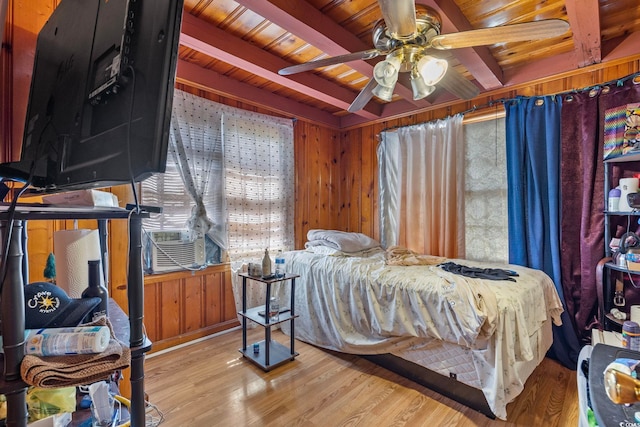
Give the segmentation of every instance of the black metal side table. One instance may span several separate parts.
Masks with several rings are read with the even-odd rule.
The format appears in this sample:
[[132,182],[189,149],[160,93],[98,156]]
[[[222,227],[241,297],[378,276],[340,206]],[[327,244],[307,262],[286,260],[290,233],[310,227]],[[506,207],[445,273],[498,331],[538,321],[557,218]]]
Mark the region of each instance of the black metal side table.
[[[238,273],[242,280],[242,309],[239,313],[242,318],[242,347],[239,351],[248,359],[259,366],[264,370],[268,371],[276,367],[293,360],[298,354],[295,350],[295,333],[294,322],[296,317],[295,310],[295,280],[300,275],[292,274],[287,274],[283,277],[277,278],[266,278],[251,276],[246,273]],[[271,296],[271,285],[278,282],[289,282],[291,287],[290,307],[280,307],[278,320],[271,320],[269,314],[269,304]],[[265,305],[251,308],[247,308],[247,300],[246,296],[248,279],[265,285]],[[271,339],[271,327],[284,322],[290,322],[290,343],[289,348]],[[265,337],[264,341],[253,343],[249,349],[247,343],[247,325],[248,320],[252,321],[263,327],[265,331]]]

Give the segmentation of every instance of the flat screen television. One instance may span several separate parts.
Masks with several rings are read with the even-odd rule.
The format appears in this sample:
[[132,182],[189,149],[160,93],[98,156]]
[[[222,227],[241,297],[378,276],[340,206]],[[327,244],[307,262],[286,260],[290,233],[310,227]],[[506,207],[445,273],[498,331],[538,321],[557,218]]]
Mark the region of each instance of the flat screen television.
[[0,164],[0,177],[27,182],[36,189],[47,192],[94,188],[141,181],[153,174],[165,170],[183,4],[183,0],[62,0],[38,35],[20,161]]

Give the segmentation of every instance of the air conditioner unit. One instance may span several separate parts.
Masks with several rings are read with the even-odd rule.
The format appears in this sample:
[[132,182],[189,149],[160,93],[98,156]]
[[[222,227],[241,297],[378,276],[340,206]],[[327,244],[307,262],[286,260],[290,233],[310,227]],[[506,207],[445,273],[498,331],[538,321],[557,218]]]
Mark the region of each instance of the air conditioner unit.
[[146,271],[150,273],[157,273],[184,269],[199,268],[203,266],[206,261],[205,246],[205,241],[203,237],[193,238],[188,230],[154,230],[145,232],[145,255],[147,259],[145,261]]

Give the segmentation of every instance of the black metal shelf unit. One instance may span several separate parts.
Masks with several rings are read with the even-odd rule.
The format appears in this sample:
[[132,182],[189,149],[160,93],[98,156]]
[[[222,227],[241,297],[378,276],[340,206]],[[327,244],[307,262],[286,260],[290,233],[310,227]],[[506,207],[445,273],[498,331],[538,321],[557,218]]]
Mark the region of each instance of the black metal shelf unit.
[[[2,282],[0,309],[2,316],[1,332],[3,337],[4,359],[4,368],[0,376],[0,393],[5,394],[7,402],[7,413],[6,424],[12,426],[27,426],[26,394],[27,386],[21,379],[20,366],[24,353],[24,340],[25,320],[23,287],[28,281],[27,257],[25,253],[26,233],[26,221],[38,220],[97,219],[101,238],[102,254],[106,254],[106,224],[109,219],[129,220],[129,258],[127,276],[127,285],[129,333],[129,344],[131,351],[131,427],[145,427],[144,366],[144,357],[151,347],[151,343],[144,333],[143,320],[144,302],[142,260],[142,219],[149,216],[147,212],[117,208],[93,208],[31,204],[17,205],[11,226],[10,221],[9,205],[0,203],[0,239],[2,243],[0,254],[7,254],[6,276]],[[8,232],[11,238],[5,248]]]
[[[239,351],[248,359],[266,371],[270,370],[294,359],[298,354],[295,350],[295,342],[294,338],[295,332],[294,324],[297,317],[294,304],[295,286],[295,279],[300,275],[286,274],[285,277],[269,279],[251,276],[245,273],[240,273],[242,280],[242,311],[238,312],[242,319],[242,347]],[[271,295],[271,285],[277,282],[290,282],[291,290],[290,295],[290,306],[281,310],[277,321],[271,321],[268,307]],[[246,296],[248,279],[260,282],[265,285],[265,305],[251,308],[247,308],[247,300]],[[271,339],[271,327],[284,322],[290,322],[290,339],[289,348]],[[249,350],[247,343],[247,321],[252,321],[263,327],[265,331],[265,341],[255,342]]]

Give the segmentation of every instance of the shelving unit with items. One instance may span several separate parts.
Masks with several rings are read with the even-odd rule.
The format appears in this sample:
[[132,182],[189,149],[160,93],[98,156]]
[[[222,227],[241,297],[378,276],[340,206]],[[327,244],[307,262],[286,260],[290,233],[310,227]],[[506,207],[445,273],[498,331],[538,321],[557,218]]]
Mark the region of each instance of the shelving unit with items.
[[22,380],[20,370],[24,352],[25,310],[24,293],[23,288],[28,281],[28,273],[25,250],[27,221],[42,220],[97,219],[101,235],[106,236],[106,221],[111,220],[127,220],[129,224],[129,258],[127,278],[128,317],[116,306],[111,306],[109,317],[113,324],[114,330],[119,339],[128,344],[131,351],[130,374],[131,397],[129,409],[131,427],[142,427],[146,425],[144,381],[144,359],[152,344],[144,332],[143,318],[144,304],[141,241],[142,219],[149,215],[143,211],[138,212],[120,208],[77,208],[68,206],[34,205],[17,205],[14,212],[10,213],[7,205],[2,205],[0,212],[0,234],[3,242],[0,252],[7,264],[1,266],[6,272],[6,276],[2,282],[0,304],[3,320],[1,327],[4,354],[0,356],[4,369],[0,376],[0,393],[6,394],[7,408],[6,424],[13,426],[27,426],[26,392],[28,385]]
[[[293,360],[298,354],[295,350],[295,320],[298,316],[295,312],[294,298],[295,294],[295,280],[300,276],[295,274],[286,274],[282,277],[263,278],[259,276],[252,276],[247,273],[238,273],[242,280],[242,309],[239,313],[242,318],[242,347],[239,351],[248,359],[266,371]],[[289,308],[278,306],[278,319],[272,319],[270,313],[270,307],[272,284],[278,282],[289,283],[291,287]],[[247,308],[247,288],[249,280],[265,285],[265,304],[251,308]],[[290,339],[289,348],[271,339],[271,328],[284,322],[290,322]],[[265,340],[254,343],[249,347],[247,343],[247,331],[248,321],[252,321],[265,329]]]
[[[624,155],[604,160],[604,234],[605,256],[596,267],[599,318],[603,321],[604,330],[620,330],[625,320],[630,318],[629,309],[630,305],[625,296],[625,288],[634,284],[640,288],[640,253],[634,253],[636,247],[640,249],[640,238],[634,233],[640,223],[640,209],[632,207],[637,203],[640,208],[640,197],[630,205],[626,196],[630,194],[637,194],[639,178],[635,175],[640,175],[640,152],[634,152]],[[624,162],[625,175],[616,180],[613,175],[613,166]],[[619,195],[610,191],[617,187],[623,187],[619,197],[618,206],[611,198]],[[640,289],[638,294],[640,303]],[[625,230],[622,234],[619,230]]]

